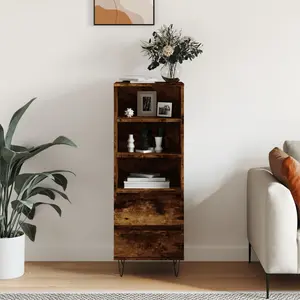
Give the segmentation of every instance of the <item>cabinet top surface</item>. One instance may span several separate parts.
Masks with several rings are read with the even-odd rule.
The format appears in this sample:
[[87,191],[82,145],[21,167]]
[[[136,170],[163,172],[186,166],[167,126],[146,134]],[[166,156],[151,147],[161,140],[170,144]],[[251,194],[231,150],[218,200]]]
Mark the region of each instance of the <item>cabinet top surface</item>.
[[185,84],[181,82],[171,83],[164,82],[146,83],[139,83],[121,82],[115,82],[114,86],[117,87],[133,87],[154,86],[174,86],[183,87],[184,85]]

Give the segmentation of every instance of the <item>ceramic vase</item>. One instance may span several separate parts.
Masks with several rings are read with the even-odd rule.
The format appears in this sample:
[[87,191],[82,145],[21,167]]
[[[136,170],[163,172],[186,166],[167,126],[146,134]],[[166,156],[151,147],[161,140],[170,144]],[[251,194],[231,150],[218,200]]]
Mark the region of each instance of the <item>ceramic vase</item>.
[[128,151],[129,152],[131,153],[134,152],[135,145],[134,142],[135,141],[133,135],[134,134],[129,134],[128,143],[127,145]]
[[162,137],[155,137],[155,152],[157,153],[161,153],[163,149],[162,148]]
[[24,274],[25,254],[25,236],[22,232],[21,235],[17,237],[9,238],[0,238],[0,279],[11,279],[15,278],[20,277]]

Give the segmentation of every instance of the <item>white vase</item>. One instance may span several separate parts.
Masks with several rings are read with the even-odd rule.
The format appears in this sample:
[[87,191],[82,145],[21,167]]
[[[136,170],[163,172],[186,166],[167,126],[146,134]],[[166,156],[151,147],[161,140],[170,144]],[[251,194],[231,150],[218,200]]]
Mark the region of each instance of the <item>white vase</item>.
[[22,235],[14,238],[0,238],[0,279],[10,279],[20,277],[24,274],[25,254],[25,236],[22,232]]
[[134,134],[129,134],[128,142],[127,147],[128,148],[128,152],[134,152],[135,145],[134,144],[134,140],[135,142],[133,135]]
[[161,153],[163,149],[162,150],[161,144],[162,146],[162,137],[155,137],[155,144],[156,144],[155,148],[155,152],[157,153]]

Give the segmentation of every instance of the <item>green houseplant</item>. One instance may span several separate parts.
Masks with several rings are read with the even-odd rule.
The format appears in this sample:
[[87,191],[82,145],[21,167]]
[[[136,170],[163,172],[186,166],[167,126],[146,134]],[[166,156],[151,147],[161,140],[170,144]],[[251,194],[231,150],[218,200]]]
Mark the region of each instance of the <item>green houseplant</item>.
[[[35,241],[36,230],[36,226],[28,222],[28,220],[34,220],[37,206],[46,205],[51,206],[61,217],[61,208],[56,204],[52,203],[56,196],[58,195],[69,201],[68,196],[62,191],[48,186],[43,186],[43,183],[50,181],[59,186],[61,190],[66,190],[68,181],[63,173],[71,171],[59,170],[35,173],[21,173],[23,164],[29,159],[35,156],[41,152],[53,146],[58,145],[76,146],[70,139],[60,136],[53,141],[42,145],[29,148],[12,144],[13,135],[21,118],[31,104],[36,99],[34,98],[21,108],[15,112],[11,119],[5,136],[3,128],[0,124],[0,279],[16,278],[24,274],[24,233],[31,241]],[[37,195],[47,196],[52,202],[42,202],[35,200]]]

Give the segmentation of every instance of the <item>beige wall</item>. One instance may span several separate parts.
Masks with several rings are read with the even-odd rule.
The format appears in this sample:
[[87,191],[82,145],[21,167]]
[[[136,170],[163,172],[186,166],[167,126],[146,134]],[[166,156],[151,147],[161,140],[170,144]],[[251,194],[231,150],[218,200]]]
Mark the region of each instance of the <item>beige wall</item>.
[[[1,123],[7,124],[12,113],[34,95],[40,99],[33,105],[25,116],[16,135],[16,142],[34,144],[45,142],[63,134],[75,140],[79,146],[78,150],[59,148],[53,149],[31,161],[25,170],[40,170],[60,168],[70,168],[78,174],[76,178],[70,178],[69,195],[72,200],[72,206],[61,200],[64,213],[61,220],[51,209],[43,208],[36,220],[38,227],[36,244],[27,242],[27,260],[111,260],[113,252],[113,83],[119,76],[132,73],[147,73],[147,59],[141,55],[140,40],[149,38],[153,30],[163,24],[173,23],[184,32],[204,42],[204,53],[200,59],[183,65],[182,80],[186,83],[185,104],[185,227],[186,260],[239,260],[247,258],[246,223],[246,172],[248,168],[267,164],[267,153],[275,145],[281,145],[284,139],[300,139],[299,131],[300,125],[299,113],[300,49],[299,29],[300,25],[300,2],[296,0],[227,0],[170,0],[156,1],[156,27],[142,26],[93,26],[93,1],[71,0],[2,0],[0,4],[0,99],[1,103],[0,116]],[[155,76],[156,72],[148,74]]]

